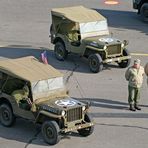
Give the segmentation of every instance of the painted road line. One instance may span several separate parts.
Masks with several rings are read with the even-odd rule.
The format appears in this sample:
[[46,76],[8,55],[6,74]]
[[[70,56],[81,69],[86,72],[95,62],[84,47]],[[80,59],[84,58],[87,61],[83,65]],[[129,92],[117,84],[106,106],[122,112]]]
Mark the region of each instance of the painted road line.
[[146,53],[131,53],[132,56],[148,56],[148,54]]

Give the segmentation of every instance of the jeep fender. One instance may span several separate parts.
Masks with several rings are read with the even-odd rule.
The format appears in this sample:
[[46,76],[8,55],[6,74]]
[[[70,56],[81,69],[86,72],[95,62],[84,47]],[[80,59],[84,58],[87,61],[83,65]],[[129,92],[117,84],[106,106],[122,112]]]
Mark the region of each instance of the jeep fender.
[[65,44],[62,38],[61,37],[57,37],[53,40],[53,44],[56,44],[58,42],[62,42],[64,45],[65,47]]
[[83,56],[87,57],[88,59],[89,55],[97,53],[100,53],[98,54],[105,52],[104,49],[100,49],[96,47],[88,46],[86,46],[86,49]]
[[59,120],[63,117],[60,115],[56,115],[52,113],[42,110],[40,111],[39,112],[35,120],[35,123],[42,123],[46,120],[49,119],[47,120],[53,119],[51,120],[55,119],[54,120],[60,119]]
[[0,105],[3,104],[7,104],[11,107],[12,111],[14,111],[13,106],[11,101],[8,101],[10,100],[3,97],[1,97],[0,100]]

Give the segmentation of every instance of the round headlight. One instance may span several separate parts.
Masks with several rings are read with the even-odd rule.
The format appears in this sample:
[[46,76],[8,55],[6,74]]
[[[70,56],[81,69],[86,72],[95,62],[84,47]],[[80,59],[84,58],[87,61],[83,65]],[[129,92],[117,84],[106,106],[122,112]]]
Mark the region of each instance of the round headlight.
[[106,44],[103,49],[106,50],[104,49],[108,49],[107,48]]
[[123,42],[121,45],[122,48],[125,46]]
[[61,112],[62,117],[63,116],[67,113],[63,110],[62,112]]
[[85,111],[86,107],[84,106],[83,105],[82,110]]

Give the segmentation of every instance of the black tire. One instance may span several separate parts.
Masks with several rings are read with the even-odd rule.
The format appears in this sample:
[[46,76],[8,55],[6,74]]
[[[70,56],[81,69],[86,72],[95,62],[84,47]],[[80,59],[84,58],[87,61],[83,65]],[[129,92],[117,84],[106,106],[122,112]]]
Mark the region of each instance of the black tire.
[[58,60],[63,61],[67,58],[68,53],[66,49],[65,50],[65,45],[61,42],[56,42],[54,49],[55,56]]
[[[125,59],[127,60],[123,60],[119,63],[118,64],[120,68],[125,68],[129,66],[131,62],[131,59]],[[126,49],[124,49],[123,52],[123,56],[130,56],[130,54],[128,50]]]
[[53,145],[57,144],[60,140],[60,135],[59,134],[60,130],[58,124],[54,121],[45,121],[42,126],[42,134],[45,141],[47,143],[51,145]]
[[[82,137],[86,137],[92,134],[94,130],[94,126],[90,126],[92,127],[89,127],[81,129],[78,130],[79,135],[84,136]],[[92,119],[90,114],[86,113],[85,115],[85,119],[84,120],[89,123],[92,122]]]
[[90,70],[95,73],[97,73],[101,71],[102,71],[103,67],[102,59],[100,55],[98,54],[91,54],[88,58]]
[[11,108],[8,104],[4,104],[0,105],[0,121],[3,126],[9,127],[13,125],[15,121],[15,117]]
[[148,22],[148,3],[144,3],[141,7],[140,12],[141,17],[144,22]]

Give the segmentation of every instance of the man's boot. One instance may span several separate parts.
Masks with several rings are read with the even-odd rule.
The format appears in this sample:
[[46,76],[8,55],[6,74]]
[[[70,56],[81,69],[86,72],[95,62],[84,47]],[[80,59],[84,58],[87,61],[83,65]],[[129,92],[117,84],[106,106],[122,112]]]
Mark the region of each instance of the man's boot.
[[136,110],[132,104],[130,104],[130,106],[129,110],[133,111],[137,111]]
[[142,109],[136,104],[134,105],[135,109],[140,110]]

